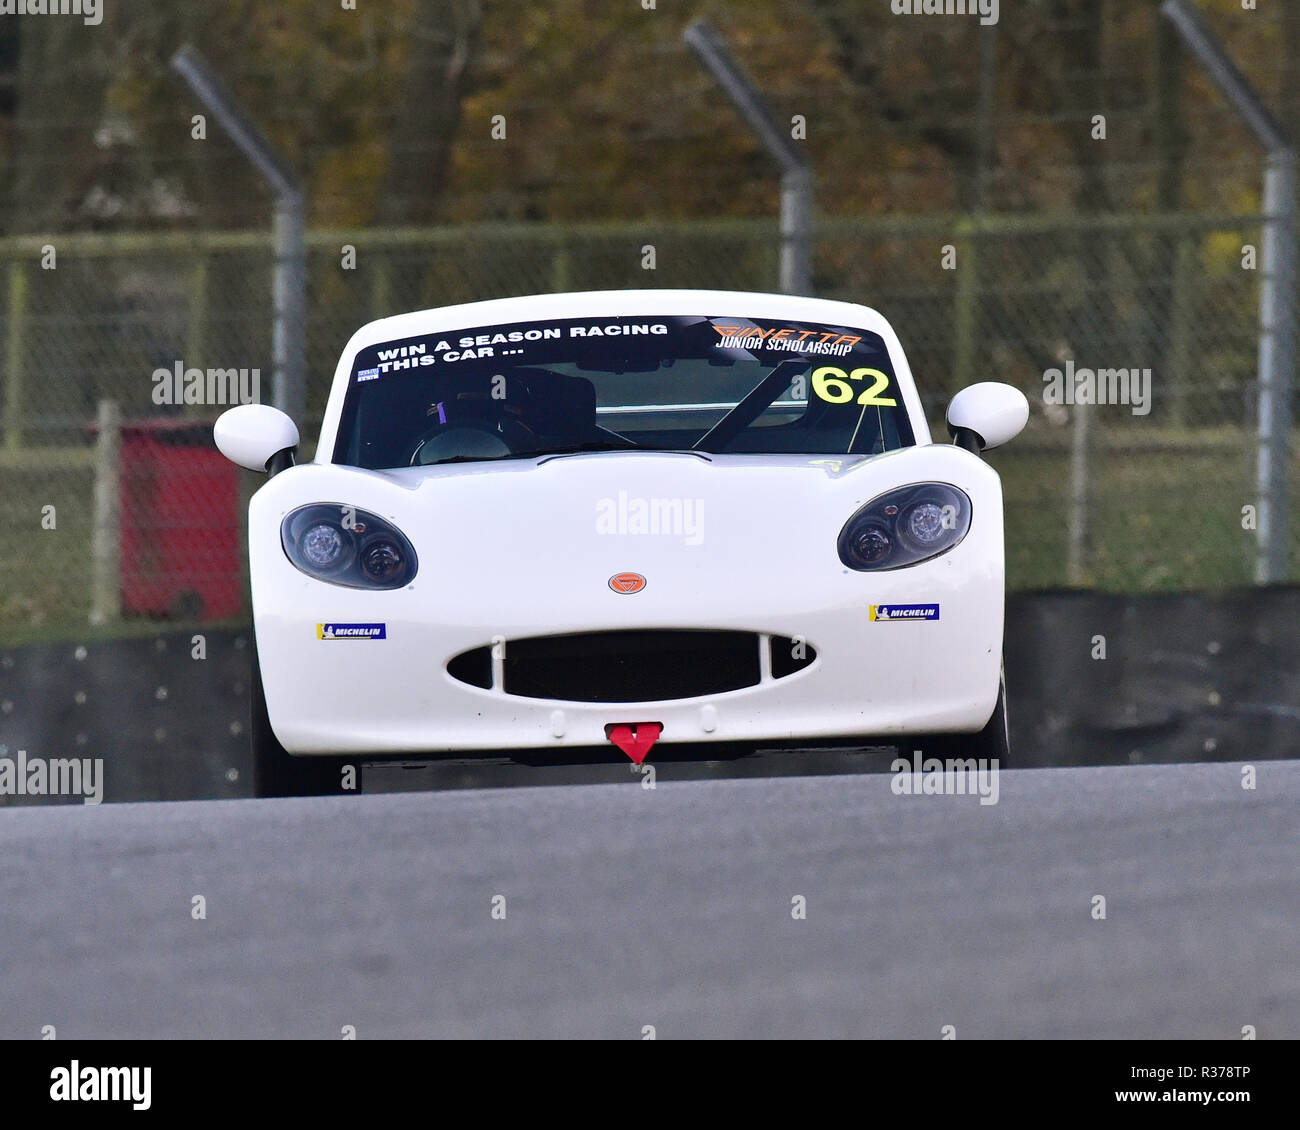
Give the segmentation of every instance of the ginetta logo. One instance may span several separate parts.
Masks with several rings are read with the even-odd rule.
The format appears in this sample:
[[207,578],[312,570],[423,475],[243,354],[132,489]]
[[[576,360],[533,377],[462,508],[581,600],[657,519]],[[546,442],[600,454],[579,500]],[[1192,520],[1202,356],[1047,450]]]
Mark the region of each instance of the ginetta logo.
[[643,575],[632,572],[624,572],[612,576],[608,582],[609,587],[616,593],[625,594],[633,594],[641,591],[646,587],[647,581]]

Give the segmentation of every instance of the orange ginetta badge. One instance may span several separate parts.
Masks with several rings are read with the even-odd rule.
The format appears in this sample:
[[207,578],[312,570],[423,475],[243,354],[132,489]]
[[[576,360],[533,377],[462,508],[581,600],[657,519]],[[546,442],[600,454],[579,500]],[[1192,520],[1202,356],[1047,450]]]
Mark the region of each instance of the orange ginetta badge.
[[623,572],[610,577],[608,585],[614,592],[622,594],[633,594],[641,591],[646,587],[647,581],[645,577],[640,574],[632,572]]

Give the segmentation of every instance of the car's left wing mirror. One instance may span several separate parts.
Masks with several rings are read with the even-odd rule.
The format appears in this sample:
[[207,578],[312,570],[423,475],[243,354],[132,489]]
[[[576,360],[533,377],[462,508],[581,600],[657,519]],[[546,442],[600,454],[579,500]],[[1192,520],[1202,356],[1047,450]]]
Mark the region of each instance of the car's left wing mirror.
[[1011,385],[998,382],[982,382],[965,387],[954,396],[947,409],[947,425],[955,443],[977,453],[1003,445],[1020,433],[1028,421],[1029,403],[1023,392]]
[[247,404],[229,409],[218,418],[214,426],[214,437],[216,445],[223,455],[237,465],[255,471],[273,474],[293,465],[299,440],[299,432],[294,422],[287,414],[269,405]]

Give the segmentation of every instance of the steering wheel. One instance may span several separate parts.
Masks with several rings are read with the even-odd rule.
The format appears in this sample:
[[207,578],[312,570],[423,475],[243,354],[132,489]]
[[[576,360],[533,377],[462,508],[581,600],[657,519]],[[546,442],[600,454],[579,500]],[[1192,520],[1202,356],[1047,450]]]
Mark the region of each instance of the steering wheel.
[[521,422],[499,412],[495,418],[485,418],[481,412],[467,411],[468,405],[452,403],[442,407],[440,422],[417,438],[410,460],[410,466],[424,466],[454,458],[492,459],[541,447],[536,432]]

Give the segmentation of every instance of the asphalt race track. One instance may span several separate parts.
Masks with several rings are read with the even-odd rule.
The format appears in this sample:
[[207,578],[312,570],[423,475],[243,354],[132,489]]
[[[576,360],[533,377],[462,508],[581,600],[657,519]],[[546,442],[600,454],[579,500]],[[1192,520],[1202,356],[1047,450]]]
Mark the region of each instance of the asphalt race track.
[[[1240,764],[1029,770],[1004,773],[996,806],[969,796],[894,796],[888,774],[669,782],[647,791],[630,772],[626,783],[378,795],[322,800],[228,801],[16,809],[0,812],[0,1037],[36,1038],[51,1024],[59,1037],[337,1037],[351,1024],[359,1037],[640,1037],[651,1024],[659,1037],[939,1037],[947,1024],[961,1037],[1239,1038],[1248,1024],[1264,1039],[1300,1035],[1300,761],[1259,763],[1257,789],[1242,789]],[[1092,918],[1093,896],[1106,896],[1106,920]],[[791,917],[793,896],[806,898],[806,920]],[[505,895],[505,919],[492,917],[494,895]],[[206,900],[206,919],[192,917],[193,896]]]

